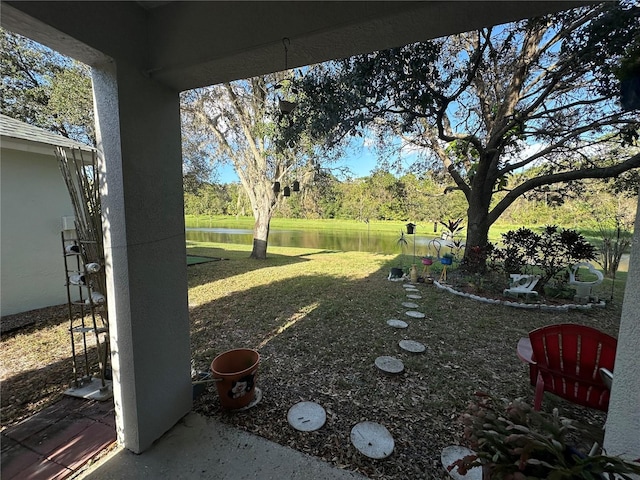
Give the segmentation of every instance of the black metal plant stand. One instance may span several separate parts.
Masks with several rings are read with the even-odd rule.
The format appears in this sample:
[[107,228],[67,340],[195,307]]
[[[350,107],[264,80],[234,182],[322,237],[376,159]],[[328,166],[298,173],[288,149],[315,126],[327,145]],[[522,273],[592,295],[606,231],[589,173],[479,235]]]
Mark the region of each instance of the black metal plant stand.
[[[101,311],[106,308],[103,294],[94,290],[92,276],[104,266],[93,263],[86,264],[82,253],[83,247],[80,240],[65,238],[63,231],[61,237],[65,269],[65,282],[67,295],[70,341],[71,345],[73,378],[71,388],[64,392],[67,395],[98,400],[107,400],[113,396],[112,383],[107,378],[109,354],[109,336],[108,325]],[[94,338],[97,354],[97,373],[95,369],[94,357],[90,354],[90,337]]]

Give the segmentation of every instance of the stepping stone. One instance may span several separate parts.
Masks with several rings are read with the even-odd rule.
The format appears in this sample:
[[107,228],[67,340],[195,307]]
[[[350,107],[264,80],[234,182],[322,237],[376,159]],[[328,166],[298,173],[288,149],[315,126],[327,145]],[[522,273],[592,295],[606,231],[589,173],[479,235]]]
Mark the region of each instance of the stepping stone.
[[419,305],[415,303],[409,302],[403,302],[401,305],[406,308],[410,308],[414,309],[415,308],[419,308]]
[[287,419],[289,423],[294,429],[307,432],[317,430],[325,424],[326,420],[326,412],[322,406],[314,402],[310,402],[306,401],[297,403],[290,408],[287,415]]
[[406,289],[417,289],[417,287],[415,285],[411,284],[403,284],[403,287]]
[[[456,461],[465,457],[465,456],[474,454],[475,452],[465,447],[461,446],[453,445],[444,448],[441,453],[441,461],[444,468],[448,471],[448,467]],[[449,473],[450,477],[456,480],[482,480],[483,476],[482,467],[472,467],[465,475],[460,474],[457,467],[454,467]]]
[[426,350],[426,346],[421,343],[411,340],[403,340],[399,342],[399,346],[404,350],[414,353],[421,353]]
[[407,323],[401,320],[395,319],[391,319],[387,321],[387,324],[392,327],[397,328],[404,329],[408,327]]
[[387,373],[398,374],[404,371],[404,365],[402,361],[394,357],[388,356],[381,356],[375,359],[375,365],[381,370]]
[[382,459],[388,457],[393,452],[394,446],[394,440],[389,431],[383,425],[373,422],[364,421],[357,424],[352,428],[350,436],[352,445],[364,455],[370,458],[377,459]]
[[414,318],[425,318],[425,314],[421,312],[417,311],[408,311],[407,310],[406,315],[411,317]]
[[423,297],[421,295],[415,294],[409,294],[408,293],[407,298],[416,300],[418,299],[422,299]]

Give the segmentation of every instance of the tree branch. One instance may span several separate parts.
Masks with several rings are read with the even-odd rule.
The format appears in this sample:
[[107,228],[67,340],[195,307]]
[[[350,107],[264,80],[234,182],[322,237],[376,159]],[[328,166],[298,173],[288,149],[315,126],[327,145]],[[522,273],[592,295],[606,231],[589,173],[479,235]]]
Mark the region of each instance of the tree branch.
[[640,153],[639,153],[618,164],[608,167],[574,170],[566,172],[539,176],[530,179],[513,189],[489,212],[489,221],[492,223],[518,198],[525,193],[541,186],[590,178],[599,179],[615,177],[631,169],[640,167]]

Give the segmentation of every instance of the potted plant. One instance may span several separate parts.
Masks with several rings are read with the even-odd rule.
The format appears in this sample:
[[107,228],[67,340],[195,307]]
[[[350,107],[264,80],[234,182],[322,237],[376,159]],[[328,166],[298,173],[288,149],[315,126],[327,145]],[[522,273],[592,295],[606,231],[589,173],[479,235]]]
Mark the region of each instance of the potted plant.
[[421,258],[422,265],[429,266],[433,264],[433,258],[431,255],[427,255],[427,256]]
[[445,253],[440,259],[441,264],[444,265],[452,265],[453,261],[453,255],[450,253]]
[[550,413],[535,410],[522,400],[509,401],[492,397],[478,392],[476,401],[472,402],[461,418],[464,428],[464,438],[474,453],[457,460],[447,467],[450,472],[456,466],[459,474],[464,475],[471,468],[481,466],[484,479],[552,479],[557,480],[615,478],[611,474],[616,474],[616,478],[632,479],[628,474],[640,474],[640,463],[626,461],[620,458],[592,452],[582,451],[571,445],[572,441],[584,441],[593,436],[591,429],[572,420],[559,416],[557,409]]

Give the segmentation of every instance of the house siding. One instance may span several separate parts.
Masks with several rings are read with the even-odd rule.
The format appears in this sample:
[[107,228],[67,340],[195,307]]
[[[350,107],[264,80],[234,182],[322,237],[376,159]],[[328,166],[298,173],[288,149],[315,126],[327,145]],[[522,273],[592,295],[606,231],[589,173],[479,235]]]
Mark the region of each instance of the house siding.
[[54,147],[50,146],[50,155],[4,148],[3,144],[1,161],[0,188],[0,230],[1,234],[0,257],[0,314],[3,316],[67,302],[60,234],[62,227],[62,216],[73,215],[73,210],[65,184],[54,155]]

